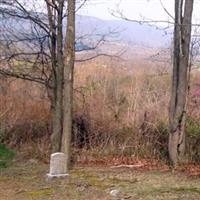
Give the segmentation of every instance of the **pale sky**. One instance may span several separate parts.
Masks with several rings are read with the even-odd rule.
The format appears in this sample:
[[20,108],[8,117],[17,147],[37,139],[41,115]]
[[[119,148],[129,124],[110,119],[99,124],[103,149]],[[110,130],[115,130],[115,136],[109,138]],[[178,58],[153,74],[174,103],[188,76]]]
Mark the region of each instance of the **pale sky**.
[[[131,19],[137,20],[141,20],[143,18],[151,20],[168,20],[171,18],[170,17],[163,8],[162,4],[166,10],[173,16],[174,14],[174,1],[176,0],[87,0],[87,3],[79,10],[78,14],[92,16],[106,20],[117,19],[116,17],[112,16],[112,12],[117,10],[118,6],[125,16]],[[27,3],[27,6],[30,5],[32,6],[35,5],[35,10],[42,10],[46,8],[45,3],[44,5],[44,0],[32,0],[26,1],[28,0],[22,0],[22,1]],[[200,0],[194,0],[194,6],[193,19],[194,23],[196,23],[200,24]],[[31,1],[35,2],[31,4]]]
[[[143,17],[153,20],[166,20],[170,18],[166,13],[162,7],[160,1],[161,1],[164,6],[168,11],[171,15],[174,15],[174,0],[88,0],[88,1],[87,5],[83,7],[79,13],[84,15],[93,16],[103,19],[116,19],[110,14],[112,11],[117,9],[118,4],[120,8],[127,17],[134,19],[140,19]],[[200,22],[200,1],[198,0],[194,0],[195,3],[194,8],[194,16],[193,18],[195,22]]]

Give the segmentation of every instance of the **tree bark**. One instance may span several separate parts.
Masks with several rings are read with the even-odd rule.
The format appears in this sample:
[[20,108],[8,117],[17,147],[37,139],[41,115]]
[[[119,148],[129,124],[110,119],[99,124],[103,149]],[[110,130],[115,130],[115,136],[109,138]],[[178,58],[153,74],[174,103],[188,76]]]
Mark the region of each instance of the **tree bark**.
[[182,159],[184,154],[185,148],[185,124],[186,118],[187,96],[188,83],[189,61],[190,49],[191,33],[191,29],[193,6],[193,0],[175,0],[175,16],[174,37],[174,41],[173,64],[172,88],[171,97],[169,115],[169,126],[170,130],[168,147],[169,151],[169,156],[172,163],[175,167]]
[[60,0],[57,9],[52,8],[51,4],[56,3],[52,1],[47,1],[47,8],[48,14],[51,44],[50,45],[51,56],[52,68],[51,74],[52,90],[52,104],[51,108],[52,114],[52,132],[51,139],[52,153],[58,152],[61,151],[62,128],[63,112],[62,104],[63,96],[63,73],[64,69],[63,56],[63,26],[62,28],[63,20],[63,16],[64,0]]
[[64,56],[65,54],[64,65],[64,86],[63,107],[63,111],[64,109],[63,118],[63,126],[62,147],[62,152],[64,152],[66,156],[67,162],[67,169],[69,169],[70,165],[70,148],[71,144],[72,128],[73,108],[73,84],[74,70],[75,50],[75,0],[68,0],[68,9],[66,38],[65,45]]

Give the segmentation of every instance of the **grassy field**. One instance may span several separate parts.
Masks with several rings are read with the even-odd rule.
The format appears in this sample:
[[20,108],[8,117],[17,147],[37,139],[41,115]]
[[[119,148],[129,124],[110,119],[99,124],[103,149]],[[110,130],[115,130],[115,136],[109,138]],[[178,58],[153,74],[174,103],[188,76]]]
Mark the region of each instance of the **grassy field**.
[[[183,174],[177,173],[153,171],[148,171],[144,172],[131,169],[117,169],[105,168],[77,167],[72,170],[69,178],[60,180],[54,180],[49,182],[45,179],[45,175],[48,171],[48,165],[39,163],[37,164],[28,162],[24,165],[19,163],[5,169],[1,169],[0,176],[0,199],[3,200],[104,200],[121,199],[144,200],[193,200],[200,200],[200,178],[189,178]],[[117,190],[120,192],[115,196],[113,196],[109,193],[113,190]]]

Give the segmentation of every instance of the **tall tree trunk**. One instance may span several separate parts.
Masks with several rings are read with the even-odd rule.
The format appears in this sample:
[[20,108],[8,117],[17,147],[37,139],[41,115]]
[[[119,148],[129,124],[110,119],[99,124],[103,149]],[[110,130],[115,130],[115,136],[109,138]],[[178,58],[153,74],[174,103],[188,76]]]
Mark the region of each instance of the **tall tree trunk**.
[[52,151],[55,152],[61,151],[61,145],[62,135],[63,123],[62,125],[63,117],[63,75],[64,71],[63,54],[63,30],[62,26],[63,20],[63,14],[64,0],[60,0],[59,2],[58,9],[57,14],[58,12],[57,29],[57,58],[56,77],[56,93],[55,112],[55,117],[54,119],[56,120],[54,124],[54,131],[53,131],[55,134],[54,142],[58,145],[55,145],[56,149],[52,148]]
[[54,91],[54,96],[55,102],[53,102],[53,104],[51,108],[52,116],[52,127],[51,144],[52,148],[51,149],[52,153],[59,152],[61,151],[61,146],[62,128],[62,98],[59,90],[58,88],[60,87],[54,86],[56,87],[56,91]]
[[62,146],[62,152],[64,152],[66,156],[67,162],[67,169],[69,169],[70,165],[70,147],[71,143],[72,127],[73,107],[73,82],[74,70],[75,50],[75,3],[76,5],[75,0],[68,0],[68,7],[67,26],[67,30],[66,37],[64,55],[65,53],[64,65],[65,63],[64,72],[64,86],[63,107],[63,111],[64,109],[63,118],[63,127]]
[[173,165],[176,166],[181,160],[184,154],[185,148],[185,127],[186,115],[187,97],[188,79],[189,65],[189,61],[191,34],[191,29],[193,6],[193,0],[175,0],[175,16],[174,37],[174,41],[173,64],[172,88],[171,97],[169,115],[169,125],[170,131],[169,138],[169,142],[168,146],[170,159]]
[[63,20],[63,16],[64,0],[60,0],[57,9],[53,8],[52,4],[56,3],[54,2],[50,0],[45,2],[47,2],[47,7],[49,24],[51,44],[50,47],[51,54],[52,70],[51,76],[52,96],[51,100],[52,99],[51,103],[52,103],[51,109],[52,113],[52,132],[51,139],[52,149],[52,153],[61,151],[62,128],[63,112],[62,104],[63,96],[63,73],[64,69],[63,56],[63,30],[62,26]]

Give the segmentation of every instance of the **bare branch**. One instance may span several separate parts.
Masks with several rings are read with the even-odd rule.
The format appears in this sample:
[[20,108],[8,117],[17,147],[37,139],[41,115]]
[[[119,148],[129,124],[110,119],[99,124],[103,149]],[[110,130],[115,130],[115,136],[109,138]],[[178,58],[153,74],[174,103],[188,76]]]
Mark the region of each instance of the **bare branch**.
[[39,77],[35,77],[28,75],[30,74],[16,73],[12,72],[8,70],[2,69],[0,69],[0,74],[6,76],[13,77],[21,79],[30,81],[42,84],[42,85],[46,85],[47,84],[46,80],[43,79]]

